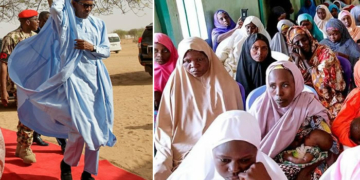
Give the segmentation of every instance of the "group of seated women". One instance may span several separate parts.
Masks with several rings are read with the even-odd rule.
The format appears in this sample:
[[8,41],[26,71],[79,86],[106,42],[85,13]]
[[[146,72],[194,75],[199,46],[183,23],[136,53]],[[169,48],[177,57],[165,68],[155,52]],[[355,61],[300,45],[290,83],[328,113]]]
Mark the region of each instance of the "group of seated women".
[[[354,147],[360,144],[360,61],[360,49],[355,42],[358,30],[352,13],[344,10],[337,14],[337,8],[331,5],[320,5],[315,10],[315,14],[322,22],[313,19],[311,14],[300,14],[297,20],[298,26],[287,18],[278,7],[275,12],[280,12],[276,28],[277,32],[271,37],[257,17],[249,16],[242,22],[240,18],[236,26],[225,11],[219,10],[214,15],[217,20],[212,41],[217,43],[214,48],[201,38],[193,37],[183,39],[176,50],[169,37],[160,33],[155,33],[154,48],[155,61],[154,78],[154,103],[157,113],[154,139],[156,151],[153,164],[154,179],[280,179],[325,179],[360,179],[359,159]],[[249,108],[245,109],[244,102],[254,90],[264,85],[267,90],[257,97]],[[277,57],[273,50],[285,54],[288,58]],[[316,93],[304,91],[305,85],[312,87]],[[328,10],[338,17],[326,19]],[[346,169],[340,168],[340,164],[349,163]],[[305,6],[313,7],[313,0]],[[228,31],[225,38],[220,36]],[[223,19],[228,22],[220,23]],[[342,10],[342,4],[338,2]]]

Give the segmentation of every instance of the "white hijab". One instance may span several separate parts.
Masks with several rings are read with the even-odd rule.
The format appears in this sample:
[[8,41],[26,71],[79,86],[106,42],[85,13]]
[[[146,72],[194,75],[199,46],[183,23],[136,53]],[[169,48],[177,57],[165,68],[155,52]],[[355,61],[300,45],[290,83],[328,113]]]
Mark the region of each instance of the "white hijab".
[[216,54],[219,59],[224,65],[225,68],[231,76],[235,79],[236,72],[237,70],[237,66],[240,56],[242,48],[242,46],[248,36],[247,31],[245,26],[251,23],[253,23],[258,29],[258,33],[260,33],[267,37],[267,38],[269,42],[271,41],[271,37],[270,36],[264,27],[264,26],[258,17],[252,16],[248,16],[245,20],[242,27],[241,28],[236,30],[232,35],[221,42],[217,48],[216,53]]
[[335,163],[328,168],[325,172],[320,178],[320,180],[359,180],[360,178],[360,146],[357,146],[346,150],[342,152]]
[[334,17],[332,15],[328,8],[324,5],[320,5],[318,6],[317,6],[316,10],[317,11],[320,7],[321,8],[325,10],[326,16],[324,20],[322,20],[318,17],[317,12],[315,14],[315,15],[314,19],[315,23],[319,29],[323,32],[324,35],[326,35],[326,23],[332,18]]
[[277,23],[277,27],[278,31],[274,36],[270,43],[270,47],[272,51],[280,52],[286,55],[289,55],[288,48],[288,46],[285,39],[281,33],[281,29],[283,25],[286,25],[290,27],[294,26],[294,25],[291,21],[284,19],[282,20],[281,20]]
[[[232,110],[219,115],[195,146],[175,172],[172,174],[168,180],[182,180],[186,179],[209,180],[218,180],[223,179],[216,170],[213,157],[212,149],[219,145],[230,141],[237,140],[245,141],[255,146],[259,149],[261,137],[260,136],[260,129],[257,120],[247,112],[238,110]],[[256,161],[263,163],[272,180],[286,180],[286,177],[281,169],[276,162],[259,150],[258,149]]]
[[[157,151],[154,161],[154,175],[155,179],[166,179],[177,166],[179,165],[186,155],[193,147],[217,116],[226,111],[244,109],[239,87],[235,81],[227,73],[210,46],[201,38],[191,37],[181,41],[178,48],[179,57],[176,68],[171,75],[164,89],[157,117],[157,124],[154,141]],[[204,52],[209,60],[210,66],[208,71],[200,78],[195,77],[187,72],[183,66],[183,59],[186,53],[190,49]]]

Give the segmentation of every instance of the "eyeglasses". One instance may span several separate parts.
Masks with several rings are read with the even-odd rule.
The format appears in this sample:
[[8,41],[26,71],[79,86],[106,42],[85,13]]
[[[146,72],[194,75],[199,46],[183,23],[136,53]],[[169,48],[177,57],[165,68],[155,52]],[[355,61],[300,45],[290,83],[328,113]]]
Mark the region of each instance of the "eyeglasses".
[[85,9],[89,7],[93,8],[92,9],[97,5],[95,4],[87,4],[80,2],[76,2],[81,5],[85,8]]

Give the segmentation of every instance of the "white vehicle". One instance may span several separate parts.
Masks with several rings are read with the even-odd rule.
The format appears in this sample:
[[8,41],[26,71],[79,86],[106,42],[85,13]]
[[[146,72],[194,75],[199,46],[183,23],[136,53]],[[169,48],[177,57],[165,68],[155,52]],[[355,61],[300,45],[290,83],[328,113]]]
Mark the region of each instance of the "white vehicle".
[[120,42],[121,42],[120,38],[117,33],[110,33],[109,35],[108,33],[108,38],[110,42],[110,52],[115,52],[117,53],[122,50],[122,48]]

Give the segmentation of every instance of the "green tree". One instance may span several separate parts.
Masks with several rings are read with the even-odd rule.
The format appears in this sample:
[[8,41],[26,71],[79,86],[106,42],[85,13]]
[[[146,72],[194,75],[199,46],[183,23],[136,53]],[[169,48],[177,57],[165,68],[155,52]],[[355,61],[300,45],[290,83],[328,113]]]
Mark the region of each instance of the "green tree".
[[[96,7],[93,9],[93,13],[96,14],[107,15],[112,14],[114,9],[120,9],[124,14],[132,10],[136,15],[140,16],[144,15],[143,12],[145,8],[152,8],[153,4],[153,0],[96,0]],[[22,10],[27,9],[35,9],[39,11],[49,10],[48,1],[52,0],[0,0],[0,21],[10,21],[17,18],[17,16]]]
[[128,31],[120,30],[122,29],[116,29],[118,30],[114,30],[113,33],[117,33],[122,40],[125,36],[126,35],[128,34]]

